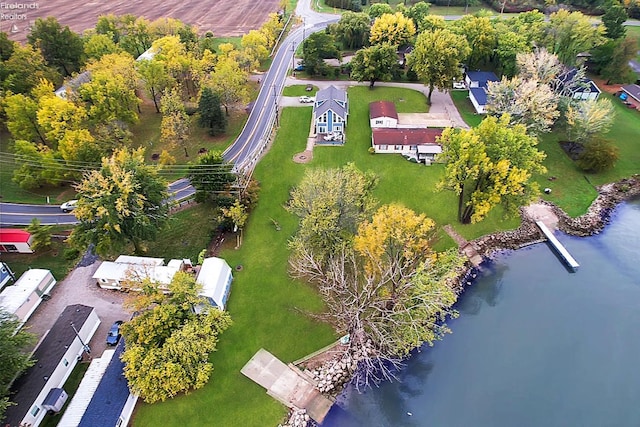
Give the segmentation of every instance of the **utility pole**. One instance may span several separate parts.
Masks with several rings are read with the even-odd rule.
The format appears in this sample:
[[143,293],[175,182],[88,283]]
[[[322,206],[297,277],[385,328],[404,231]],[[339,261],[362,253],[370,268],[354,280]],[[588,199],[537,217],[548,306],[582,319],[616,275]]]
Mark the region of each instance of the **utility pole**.
[[278,117],[278,107],[277,98],[276,87],[274,83],[273,85],[273,95],[274,99],[275,115],[275,120],[276,126],[279,126]]
[[292,42],[292,72],[295,72],[295,42]]
[[75,326],[73,322],[70,322],[70,324],[75,333],[77,337],[80,341],[83,347],[83,350],[88,354],[92,353],[91,352],[91,350],[88,344],[84,343]]

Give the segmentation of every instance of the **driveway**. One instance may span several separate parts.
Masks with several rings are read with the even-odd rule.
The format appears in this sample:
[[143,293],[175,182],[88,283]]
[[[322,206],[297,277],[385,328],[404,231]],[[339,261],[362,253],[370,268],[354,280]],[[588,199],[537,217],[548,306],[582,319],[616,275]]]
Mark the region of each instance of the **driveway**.
[[121,306],[127,294],[121,292],[102,289],[98,286],[92,276],[102,261],[95,261],[90,265],[75,268],[64,280],[59,280],[51,292],[51,298],[47,301],[43,301],[26,324],[30,332],[34,333],[39,341],[53,325],[66,306],[76,304],[82,304],[94,307],[101,322],[97,330],[89,344],[91,348],[91,356],[100,356],[106,348],[106,338],[109,328],[115,320],[129,320],[132,313]]
[[[436,90],[433,91],[432,98],[432,105],[430,106],[429,113],[446,115],[451,122],[455,124],[455,127],[460,128],[469,129],[469,126],[465,123],[454,104],[449,93]],[[326,88],[332,85],[338,88],[346,90],[350,86],[368,86],[370,82],[342,81],[322,81],[299,79],[289,76],[285,82],[285,86],[312,84],[320,89]],[[406,88],[422,92],[426,97],[429,89],[422,84],[418,83],[377,82],[375,86],[386,86]],[[287,99],[286,104],[284,100],[291,97],[283,97],[281,106],[301,106],[310,104],[300,104],[295,97],[295,103]]]

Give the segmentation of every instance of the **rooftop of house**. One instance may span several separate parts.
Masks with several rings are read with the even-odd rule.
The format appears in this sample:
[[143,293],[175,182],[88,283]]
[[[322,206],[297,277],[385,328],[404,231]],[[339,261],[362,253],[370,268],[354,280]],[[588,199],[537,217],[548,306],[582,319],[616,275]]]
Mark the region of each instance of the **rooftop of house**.
[[12,242],[27,243],[32,235],[26,231],[18,229],[8,229],[4,228],[0,230],[0,242],[5,243],[14,243]]
[[498,77],[493,72],[487,71],[467,71],[466,74],[470,81],[477,82],[480,87],[486,87],[487,83],[494,81],[499,81]]
[[631,96],[631,97],[640,102],[640,85],[635,84],[632,84],[628,85],[622,86],[622,90]]
[[472,93],[476,101],[477,101],[479,105],[486,105],[487,103],[487,94],[485,88],[481,87],[477,87],[479,88],[471,88],[469,89],[470,93]]
[[81,329],[94,308],[80,304],[74,304],[66,307],[35,351],[32,358],[37,362],[13,383],[10,400],[17,404],[7,408],[4,423],[17,427],[31,408],[35,400],[58,365],[70,346],[76,338],[76,333],[71,325],[72,322],[77,330]]
[[380,128],[378,129],[373,129],[373,141],[374,145],[412,145],[433,144],[437,144],[437,139],[442,133],[444,129],[438,128],[401,129],[387,128]]
[[377,101],[369,103],[370,114],[370,118],[372,119],[384,117],[389,117],[393,118],[397,120],[398,116],[394,102],[388,101]]
[[348,114],[347,99],[347,94],[345,90],[339,89],[332,85],[324,89],[319,90],[316,94],[316,100],[314,104],[314,111],[315,117],[319,116],[330,109],[344,117]]
[[[572,67],[568,68],[558,76],[558,80],[562,89],[570,91],[574,93],[579,92],[595,92],[600,93],[601,91],[597,86],[592,80],[585,76],[581,78],[576,79],[578,72],[578,68]],[[575,83],[569,87],[567,83],[572,82],[575,80]]]
[[124,339],[121,339],[116,347],[115,352],[108,365],[101,380],[94,393],[77,427],[112,427],[116,425],[130,393],[127,380],[124,376],[124,364],[120,358],[120,356],[124,350]]

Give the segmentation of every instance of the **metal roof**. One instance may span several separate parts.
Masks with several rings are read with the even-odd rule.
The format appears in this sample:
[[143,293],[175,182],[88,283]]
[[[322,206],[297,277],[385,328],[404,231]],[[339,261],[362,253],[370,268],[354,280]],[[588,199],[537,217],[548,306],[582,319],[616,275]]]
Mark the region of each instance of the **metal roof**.
[[135,256],[125,255],[120,255],[114,262],[121,263],[135,264],[152,265],[164,265],[164,258],[156,258]]
[[33,357],[37,362],[15,381],[11,388],[16,392],[9,399],[18,405],[7,407],[5,422],[13,426],[19,425],[46,384],[46,380],[53,374],[68,349],[77,338],[75,330],[69,325],[73,324],[80,331],[95,308],[79,304],[74,304],[66,307],[35,351]]
[[398,120],[398,114],[394,103],[390,101],[378,101],[369,103],[370,114],[370,118],[372,119],[384,117],[390,117]]
[[332,85],[327,88],[321,90],[316,93],[316,101],[314,104],[314,113],[317,118],[329,110],[331,110],[340,116],[345,120],[348,113],[347,96],[346,91],[339,89]]
[[100,358],[94,358],[84,375],[80,384],[73,398],[65,410],[63,415],[58,424],[61,427],[68,427],[77,426],[82,418],[96,390],[102,379],[107,368],[115,353],[114,349],[106,349]]
[[443,129],[437,128],[396,129],[392,128],[377,128],[372,130],[373,140],[373,145],[412,145],[435,144],[437,137],[442,134]]
[[[30,269],[25,272],[14,284],[5,288],[0,295],[0,306],[10,313],[14,313],[31,297],[33,293],[47,276],[51,274],[50,270],[42,269]],[[53,283],[55,286],[55,277]]]
[[467,71],[467,77],[473,82],[478,82],[479,87],[486,87],[488,82],[500,81],[494,73],[489,71]]
[[625,92],[630,96],[639,102],[640,102],[640,85],[634,84],[630,84],[632,85],[628,85],[622,86],[623,87],[621,89]]
[[469,89],[470,93],[470,95],[472,95],[479,105],[483,106],[487,104],[487,94],[485,88],[481,87],[477,87],[479,88],[471,88]]
[[28,243],[29,239],[31,238],[31,234],[26,231],[19,229],[0,229],[0,244],[15,243]]
[[212,299],[219,308],[225,310],[225,304],[224,297],[230,282],[231,268],[224,259],[213,257],[204,259],[196,279],[197,283],[202,286],[201,295]]

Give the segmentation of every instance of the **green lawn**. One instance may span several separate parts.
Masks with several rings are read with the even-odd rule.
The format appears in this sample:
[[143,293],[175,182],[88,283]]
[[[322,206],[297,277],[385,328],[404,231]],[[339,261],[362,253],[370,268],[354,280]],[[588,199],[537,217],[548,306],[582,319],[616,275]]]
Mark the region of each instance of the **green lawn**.
[[47,414],[39,426],[46,427],[53,427],[57,426],[64,413],[64,412],[70,403],[78,388],[82,379],[90,364],[89,362],[79,362],[74,368],[64,385],[64,389],[68,394],[68,398],[61,411],[56,414]]
[[463,119],[469,126],[474,127],[480,124],[480,123],[484,117],[484,115],[477,114],[473,105],[469,99],[469,90],[452,90],[450,93],[456,107],[460,113]]

